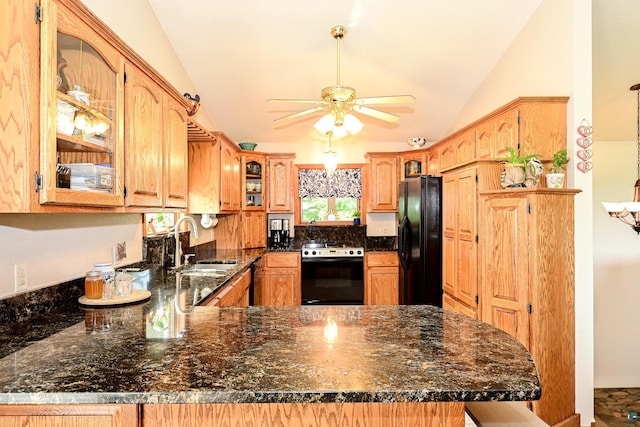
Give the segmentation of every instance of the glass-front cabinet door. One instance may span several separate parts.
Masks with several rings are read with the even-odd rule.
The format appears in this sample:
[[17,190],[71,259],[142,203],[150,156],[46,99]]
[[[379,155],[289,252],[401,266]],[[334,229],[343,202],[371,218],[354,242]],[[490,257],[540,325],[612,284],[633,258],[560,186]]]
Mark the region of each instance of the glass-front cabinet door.
[[40,203],[91,206],[123,206],[123,105],[124,59],[101,35],[97,30],[74,18],[68,10],[50,1],[43,1],[43,15],[41,41],[41,86],[42,108],[40,170]]

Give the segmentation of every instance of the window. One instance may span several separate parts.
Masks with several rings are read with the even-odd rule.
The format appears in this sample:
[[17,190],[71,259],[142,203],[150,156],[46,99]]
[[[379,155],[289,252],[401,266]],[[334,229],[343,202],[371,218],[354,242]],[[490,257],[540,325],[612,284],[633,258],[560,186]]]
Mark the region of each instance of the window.
[[343,223],[351,222],[354,217],[354,211],[359,211],[362,194],[362,168],[344,165],[329,176],[321,165],[307,165],[298,167],[298,202],[300,207],[298,221],[300,223],[320,222]]
[[353,198],[332,198],[310,197],[301,199],[301,211],[302,215],[301,222],[338,221],[352,221],[354,211],[359,210],[359,199]]

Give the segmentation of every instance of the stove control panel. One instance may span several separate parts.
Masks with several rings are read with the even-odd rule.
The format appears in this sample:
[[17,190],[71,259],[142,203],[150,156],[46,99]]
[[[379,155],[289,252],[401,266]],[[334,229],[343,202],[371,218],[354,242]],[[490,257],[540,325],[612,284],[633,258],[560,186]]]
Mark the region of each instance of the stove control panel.
[[302,258],[327,257],[339,258],[352,257],[364,257],[364,249],[360,247],[358,248],[308,248],[302,249]]

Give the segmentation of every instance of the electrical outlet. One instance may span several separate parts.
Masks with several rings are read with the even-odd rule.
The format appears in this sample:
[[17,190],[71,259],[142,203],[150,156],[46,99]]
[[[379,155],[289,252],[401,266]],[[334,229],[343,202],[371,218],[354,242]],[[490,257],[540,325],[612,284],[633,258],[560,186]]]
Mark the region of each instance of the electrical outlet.
[[15,292],[21,292],[27,290],[27,265],[28,264],[24,263],[14,265],[14,282]]
[[386,236],[387,234],[387,230],[386,228],[382,228],[380,231],[382,236]]

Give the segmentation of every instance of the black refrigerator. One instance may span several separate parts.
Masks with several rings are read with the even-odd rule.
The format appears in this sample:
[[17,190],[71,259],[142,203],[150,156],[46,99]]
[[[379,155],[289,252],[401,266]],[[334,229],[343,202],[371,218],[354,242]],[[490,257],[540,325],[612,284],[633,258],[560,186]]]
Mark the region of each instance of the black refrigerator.
[[400,264],[400,303],[413,305],[420,304],[425,304],[442,307],[442,178],[428,175],[423,175],[415,178],[407,178],[399,184],[399,199],[398,252]]

